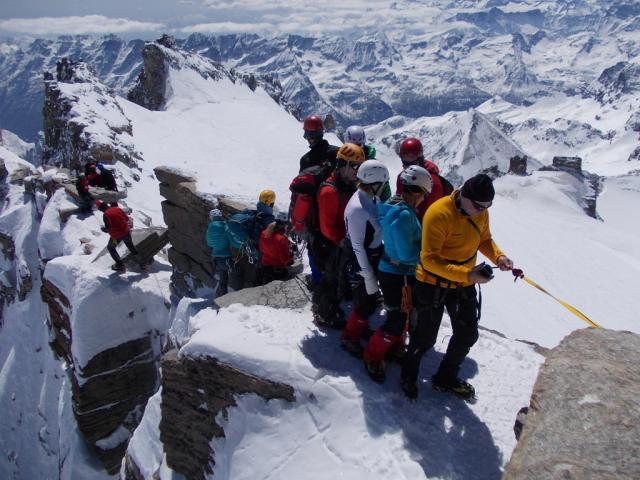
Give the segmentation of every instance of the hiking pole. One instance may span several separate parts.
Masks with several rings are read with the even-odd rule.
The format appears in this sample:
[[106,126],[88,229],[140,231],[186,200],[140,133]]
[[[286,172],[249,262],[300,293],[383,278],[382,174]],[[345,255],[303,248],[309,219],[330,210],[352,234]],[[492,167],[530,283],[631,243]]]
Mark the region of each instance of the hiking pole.
[[523,270],[515,268],[511,270],[514,277],[514,282],[516,282],[518,278],[524,279],[523,280],[552,298],[589,325],[594,328],[602,328],[602,326],[590,319],[584,314],[574,307],[566,302],[556,297],[550,293],[537,283],[531,279],[525,276]]

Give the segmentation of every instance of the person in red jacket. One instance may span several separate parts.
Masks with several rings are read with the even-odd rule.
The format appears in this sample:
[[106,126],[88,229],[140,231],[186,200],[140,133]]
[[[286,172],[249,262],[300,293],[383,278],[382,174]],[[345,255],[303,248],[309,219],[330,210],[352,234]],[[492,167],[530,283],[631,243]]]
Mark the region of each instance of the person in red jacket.
[[365,161],[364,152],[361,147],[355,144],[347,143],[338,148],[337,161],[333,172],[319,189],[317,197],[319,224],[319,230],[315,235],[310,247],[317,266],[322,272],[322,280],[317,284],[313,284],[312,307],[316,324],[327,327],[342,329],[346,323],[343,312],[340,308],[340,295],[338,289],[340,277],[338,269],[338,246],[347,233],[344,221],[344,212],[349,199],[356,189],[356,175],[358,167]]
[[[399,155],[403,165],[403,170],[412,165],[422,166],[431,174],[432,182],[432,189],[430,193],[425,195],[425,199],[416,207],[416,215],[421,222],[428,207],[437,200],[452,193],[454,188],[446,179],[439,174],[439,169],[436,164],[429,160],[425,160],[423,150],[423,146],[420,140],[410,136],[401,142],[399,150]],[[403,184],[399,173],[396,183],[396,195],[402,195]]]
[[288,267],[293,264],[293,255],[291,243],[285,234],[286,225],[286,221],[278,219],[267,226],[260,234],[259,249],[261,254],[262,276],[262,283],[265,284],[275,280],[287,280],[289,277]]
[[[103,220],[105,225],[101,231],[108,233],[110,237],[107,248],[115,263],[112,267],[113,270],[122,272],[127,270],[124,264],[116,249],[118,244],[123,241],[131,253],[137,258],[139,254],[132,240],[129,223],[129,218],[125,212],[120,208],[116,206],[110,206],[105,202],[97,199],[96,204],[97,209],[103,212]],[[138,261],[143,267],[142,262]]]

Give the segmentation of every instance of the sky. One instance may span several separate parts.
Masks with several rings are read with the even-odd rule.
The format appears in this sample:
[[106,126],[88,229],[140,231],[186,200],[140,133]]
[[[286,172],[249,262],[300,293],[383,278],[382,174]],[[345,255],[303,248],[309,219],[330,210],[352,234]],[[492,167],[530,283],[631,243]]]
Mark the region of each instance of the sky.
[[294,33],[305,34],[338,33],[347,34],[355,29],[384,30],[396,30],[410,29],[416,33],[421,31],[421,22],[429,18],[429,8],[421,5],[418,16],[415,9],[391,0],[347,0],[339,2],[319,2],[312,0],[224,0],[139,0],[135,2],[120,0],[62,0],[53,2],[46,0],[0,0],[0,37],[33,36],[43,37],[67,34],[100,34],[113,33],[123,37],[133,37],[146,39],[155,38],[161,33],[169,33],[181,38],[195,32],[223,34],[227,33],[248,32],[266,35],[274,33]]

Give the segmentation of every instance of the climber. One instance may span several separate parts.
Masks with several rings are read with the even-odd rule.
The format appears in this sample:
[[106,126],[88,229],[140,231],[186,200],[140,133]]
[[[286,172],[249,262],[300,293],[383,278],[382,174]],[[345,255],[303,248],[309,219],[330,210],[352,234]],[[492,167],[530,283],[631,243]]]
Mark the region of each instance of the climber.
[[110,206],[105,202],[97,199],[96,204],[97,209],[103,212],[103,220],[105,226],[101,228],[102,231],[108,233],[110,237],[109,241],[107,245],[107,249],[115,262],[111,269],[120,272],[126,272],[126,267],[118,253],[116,247],[122,240],[129,250],[135,257],[141,268],[145,269],[145,265],[139,257],[139,254],[132,240],[130,229],[130,220],[126,213],[120,208],[116,206]]
[[418,375],[421,358],[435,344],[445,306],[450,317],[453,333],[438,370],[431,380],[434,390],[452,393],[464,399],[471,400],[475,398],[475,391],[472,385],[458,377],[460,366],[479,337],[478,328],[480,308],[475,285],[487,283],[493,278],[492,267],[484,263],[475,265],[478,250],[504,272],[513,270],[513,262],[499,248],[493,240],[490,231],[488,210],[492,205],[495,193],[492,179],[485,174],[479,174],[465,181],[461,189],[435,202],[427,211],[422,223],[422,238],[420,258],[416,271],[416,283],[413,296],[417,313],[417,323],[410,333],[410,341],[401,371],[401,387],[408,399],[415,399],[418,394]]

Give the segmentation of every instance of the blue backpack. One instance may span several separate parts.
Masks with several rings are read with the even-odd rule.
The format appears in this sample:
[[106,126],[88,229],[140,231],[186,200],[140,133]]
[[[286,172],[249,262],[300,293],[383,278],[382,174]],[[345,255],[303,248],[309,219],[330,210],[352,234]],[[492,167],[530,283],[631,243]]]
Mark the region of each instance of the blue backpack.
[[259,255],[258,245],[260,232],[260,228],[256,219],[257,215],[257,211],[249,209],[244,209],[230,217],[227,221],[227,233],[230,244],[235,250],[245,250],[252,258],[257,259]]

